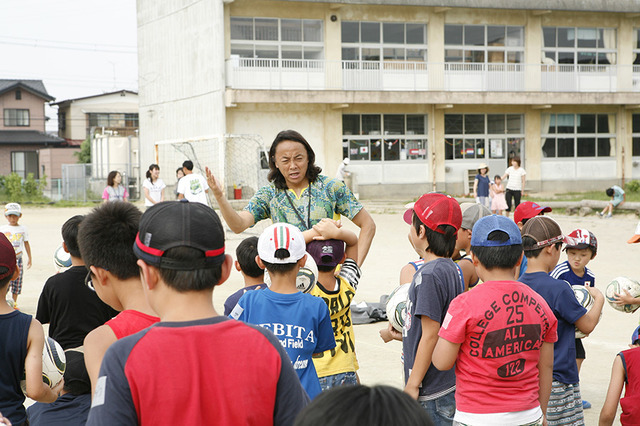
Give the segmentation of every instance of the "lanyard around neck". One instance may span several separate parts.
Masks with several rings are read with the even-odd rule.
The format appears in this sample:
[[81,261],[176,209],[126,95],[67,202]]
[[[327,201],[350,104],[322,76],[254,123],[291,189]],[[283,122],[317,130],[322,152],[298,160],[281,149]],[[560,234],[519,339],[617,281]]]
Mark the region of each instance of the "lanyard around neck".
[[[288,187],[285,191],[285,194],[289,203],[293,209],[294,212],[304,226],[305,225],[305,221],[292,201],[289,194],[289,190]],[[308,190],[308,217],[306,222],[307,228],[307,230],[311,229],[310,219],[311,209],[310,211],[311,197],[311,183],[309,183]]]

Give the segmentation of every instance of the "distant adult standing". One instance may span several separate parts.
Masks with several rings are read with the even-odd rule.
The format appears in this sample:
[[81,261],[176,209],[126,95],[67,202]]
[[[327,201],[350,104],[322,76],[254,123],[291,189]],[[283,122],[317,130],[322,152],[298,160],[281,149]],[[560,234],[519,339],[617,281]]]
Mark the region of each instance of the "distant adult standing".
[[201,175],[193,172],[193,162],[189,160],[183,161],[183,171],[185,176],[180,179],[178,183],[178,199],[182,199],[185,198],[191,202],[198,202],[208,206],[207,193],[209,189],[206,179]]
[[122,176],[120,172],[113,170],[108,175],[107,182],[107,186],[104,190],[102,195],[102,199],[106,202],[110,202],[121,201],[126,202],[129,197],[128,191],[122,184]]
[[475,177],[473,191],[474,198],[475,198],[477,203],[481,204],[489,209],[491,206],[491,201],[489,195],[490,180],[488,176],[487,176],[489,169],[486,163],[481,163],[478,169],[478,173]]
[[143,184],[143,189],[145,197],[145,207],[149,207],[160,202],[165,201],[164,193],[165,183],[159,177],[160,170],[158,164],[151,164],[146,173],[146,178]]
[[175,191],[174,189],[176,199],[178,199],[178,187],[180,179],[185,176],[184,172],[182,167],[178,167],[176,171],[176,178]]
[[351,173],[346,170],[346,168],[349,164],[350,162],[350,158],[344,158],[340,165],[339,166],[336,173],[336,179],[340,180],[344,182],[345,178],[351,175]]
[[505,195],[507,205],[506,216],[508,216],[512,206],[512,200],[514,211],[520,203],[522,194],[525,188],[526,172],[521,166],[521,160],[518,156],[511,158],[511,166],[507,168],[504,175],[502,176],[502,180],[508,178]]

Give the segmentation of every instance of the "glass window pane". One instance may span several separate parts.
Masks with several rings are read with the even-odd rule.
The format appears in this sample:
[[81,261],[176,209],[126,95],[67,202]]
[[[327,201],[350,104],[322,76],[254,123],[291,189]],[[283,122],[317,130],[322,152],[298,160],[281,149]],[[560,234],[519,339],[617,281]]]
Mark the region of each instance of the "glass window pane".
[[577,116],[577,133],[589,133],[591,134],[596,133],[596,114],[581,114]]
[[557,138],[557,157],[574,157],[574,138]]
[[598,64],[604,65],[615,64],[616,64],[616,54],[614,53],[604,53],[600,52],[602,53],[598,53]]
[[401,159],[414,160],[426,159],[426,140],[421,140],[401,140]]
[[304,41],[309,42],[323,42],[323,21],[319,20],[303,20],[303,37]]
[[577,34],[578,38],[577,43],[579,48],[582,47],[597,47],[598,32],[596,28],[577,28]]
[[487,46],[505,46],[505,26],[487,26]]
[[505,134],[505,116],[502,114],[488,114],[487,117],[487,125],[489,134]]
[[[501,49],[499,50],[489,50],[487,53],[488,62],[491,63],[501,63],[499,64],[505,63],[505,52]],[[499,67],[498,70],[502,70],[505,68],[503,67]]]
[[382,141],[378,139],[374,140],[372,140],[374,139],[370,140],[370,157],[371,161],[381,161],[382,159]]
[[463,51],[460,49],[445,49],[445,62],[462,62],[463,58]]
[[390,43],[403,44],[405,43],[404,36],[404,24],[400,23],[383,23],[383,39],[384,43]]
[[362,134],[367,135],[381,135],[381,115],[362,115]]
[[633,114],[632,117],[632,132],[635,133],[640,133],[640,114]]
[[596,147],[595,138],[577,138],[577,157],[595,157],[596,151]]
[[238,45],[234,43],[234,44],[231,45],[231,54],[233,55],[237,55],[242,58],[254,58],[254,47],[251,43],[251,45],[247,44],[242,44]]
[[558,63],[563,64],[575,64],[575,61],[574,52],[558,52]]
[[298,19],[281,19],[281,41],[302,41],[302,21]]
[[282,45],[281,48],[281,54],[282,59],[302,59],[302,47],[298,45],[299,46]]
[[506,46],[524,46],[524,28],[515,26],[507,26],[507,41]]
[[426,44],[426,26],[423,24],[411,24],[407,23],[406,26],[406,44]]
[[359,23],[355,22],[343,21],[341,24],[341,35],[343,43],[359,43]]
[[362,48],[362,60],[365,61],[379,61],[380,59],[380,49],[378,48]]
[[476,148],[475,150],[476,139],[465,139],[464,142],[464,158],[476,158]]
[[278,23],[277,19],[263,18],[255,18],[255,40],[278,40]]
[[543,157],[546,158],[555,158],[556,156],[556,139],[554,138],[546,138],[544,141],[542,149]]
[[253,18],[248,18],[230,17],[230,36],[231,40],[253,40]]
[[498,159],[505,158],[505,139],[491,138],[489,141],[489,150],[490,158],[494,159]]
[[[486,53],[482,50],[478,51],[471,51],[472,57],[471,62],[476,63],[484,63],[485,54]],[[500,55],[502,56],[502,54],[500,51]],[[503,59],[500,61],[503,62]]]
[[361,28],[361,42],[380,43],[380,24],[376,22],[361,22],[360,26]]
[[383,59],[386,60],[404,61],[405,59],[405,49],[401,48],[384,48],[383,51]]
[[343,131],[342,131],[344,135],[360,135],[360,115],[346,114],[342,118]]
[[409,135],[422,135],[426,134],[426,115],[407,115],[406,120],[407,129],[406,134]]
[[454,143],[453,139],[445,139],[445,160],[453,160],[454,158]]
[[351,160],[369,160],[369,140],[349,140],[349,152]]
[[523,63],[524,53],[522,52],[507,52],[507,63]]
[[426,49],[406,49],[406,59],[407,61],[418,62],[426,62],[427,57],[427,53]]
[[463,45],[463,25],[445,25],[445,45]]
[[611,124],[612,126],[610,127],[609,119],[609,115],[603,114],[598,114],[597,117],[598,122],[597,125],[597,133],[616,133],[615,128],[615,119],[616,118],[612,117]]
[[575,116],[572,114],[557,114],[555,116],[557,129],[557,133],[574,133],[574,120]]
[[640,156],[640,137],[634,137],[632,140],[632,155],[635,156]]
[[396,161],[400,159],[400,139],[384,139],[384,161]]
[[484,138],[482,139],[476,139],[475,146],[476,157],[474,158],[485,158],[485,144],[486,142]]
[[463,114],[445,114],[445,134],[463,134]]
[[384,114],[384,134],[405,134],[405,121],[404,123],[405,115],[398,115]]
[[255,56],[258,58],[273,59],[277,59],[278,57],[278,47],[276,46],[258,46],[256,47]]
[[485,46],[485,27],[478,25],[464,25],[464,44],[466,45]]
[[323,47],[317,46],[304,46],[303,51],[303,58],[309,60],[318,60],[323,59]]
[[342,48],[342,60],[346,61],[353,60],[357,60],[359,59],[358,48]]
[[596,64],[597,62],[597,53],[594,51],[578,51],[577,54],[577,63],[580,64]]
[[484,134],[485,130],[484,115],[480,114],[468,114],[464,116],[465,134]]
[[575,47],[575,30],[572,28],[557,28],[557,47]]
[[605,138],[597,138],[597,157],[604,157],[613,156],[613,152],[614,150],[612,146],[612,140],[615,141],[615,139]]
[[556,47],[556,28],[554,27],[543,27],[544,48],[545,47]]

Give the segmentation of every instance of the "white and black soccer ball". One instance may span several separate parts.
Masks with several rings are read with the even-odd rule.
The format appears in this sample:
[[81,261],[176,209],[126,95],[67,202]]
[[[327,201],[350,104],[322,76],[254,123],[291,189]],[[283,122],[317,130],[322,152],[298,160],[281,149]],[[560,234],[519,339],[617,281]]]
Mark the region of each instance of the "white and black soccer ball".
[[[307,253],[305,264],[298,272],[296,279],[296,286],[298,290],[307,293],[316,285],[318,276],[318,268],[316,263],[310,254]],[[271,287],[271,279],[267,270],[266,269],[264,279],[267,286]]]
[[610,306],[619,311],[629,313],[635,312],[640,306],[637,304],[629,304],[619,305],[615,303],[615,294],[624,294],[624,290],[626,290],[635,298],[640,296],[640,283],[629,278],[621,276],[613,279],[606,288],[605,297]]
[[410,287],[411,283],[406,283],[395,288],[389,296],[386,307],[387,318],[395,330],[402,332],[405,320],[407,307],[409,287]]
[[[585,285],[572,285],[573,292],[578,302],[588,311],[591,309],[594,304],[594,300],[593,296],[589,292]],[[580,339],[588,336],[582,332],[576,327],[575,332],[575,337]]]
[[62,246],[60,246],[55,250],[53,258],[55,267],[58,272],[63,272],[72,266],[71,257],[70,253],[66,252]]
[[[51,388],[53,388],[61,382],[66,368],[66,356],[60,344],[50,337],[46,337],[44,344],[42,358],[42,379],[45,384]],[[22,391],[26,396],[26,375],[24,375],[21,384]]]

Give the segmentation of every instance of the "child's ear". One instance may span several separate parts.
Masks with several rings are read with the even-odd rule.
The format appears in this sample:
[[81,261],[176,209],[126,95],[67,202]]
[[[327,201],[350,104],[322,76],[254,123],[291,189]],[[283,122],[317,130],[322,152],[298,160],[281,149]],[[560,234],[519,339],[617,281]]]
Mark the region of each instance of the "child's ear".
[[239,263],[236,259],[236,261],[234,261],[234,265],[236,270],[240,272],[241,270],[241,268]]
[[103,286],[106,285],[106,281],[108,280],[108,273],[105,269],[93,266],[90,267],[90,268],[94,277],[96,278],[95,283],[92,279],[92,282],[94,282],[94,288],[96,283]]
[[231,271],[233,263],[233,259],[230,255],[226,254],[225,259],[221,267],[221,276],[219,281],[217,285],[219,285],[223,283],[229,278]]
[[305,254],[297,263],[300,268],[304,267],[307,258],[307,254]]
[[257,265],[262,269],[266,269],[265,265],[259,256],[260,255],[256,255],[255,260]]
[[150,266],[143,261],[139,259],[137,263],[140,269],[140,273],[143,284],[147,289],[152,290],[156,287],[158,280],[158,273],[157,269]]
[[70,252],[65,242],[63,242],[62,245],[63,249],[66,253],[70,253]]

